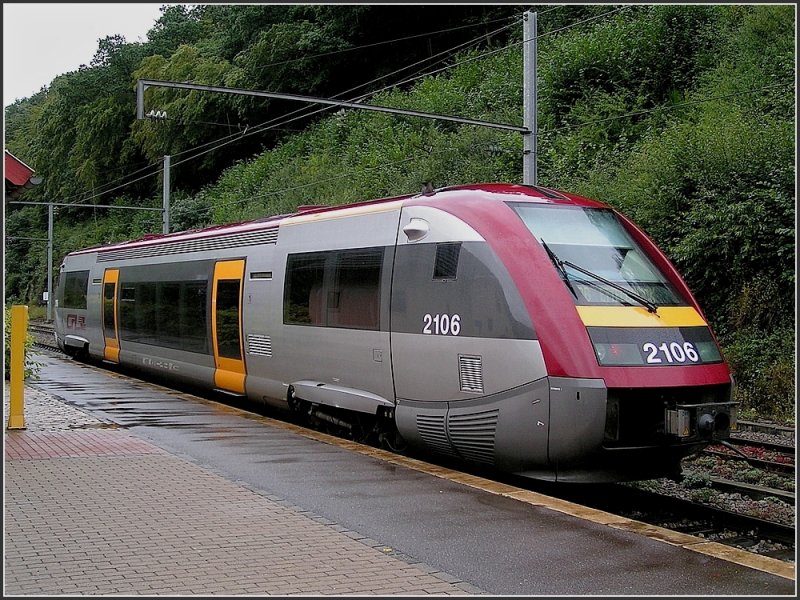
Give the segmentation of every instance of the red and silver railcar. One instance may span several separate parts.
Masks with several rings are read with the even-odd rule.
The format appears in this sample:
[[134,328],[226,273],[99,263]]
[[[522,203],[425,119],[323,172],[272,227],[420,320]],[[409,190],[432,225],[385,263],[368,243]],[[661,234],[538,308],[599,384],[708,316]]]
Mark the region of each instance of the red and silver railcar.
[[57,297],[56,328],[59,345],[68,353],[116,362],[304,414],[315,423],[339,429],[359,439],[373,435],[393,448],[406,444],[425,452],[443,454],[529,477],[558,481],[607,481],[677,474],[681,458],[729,435],[736,422],[732,378],[701,309],[675,268],[644,232],[608,205],[567,193],[534,186],[485,183],[337,207],[306,207],[295,214],[81,250],[65,257]]

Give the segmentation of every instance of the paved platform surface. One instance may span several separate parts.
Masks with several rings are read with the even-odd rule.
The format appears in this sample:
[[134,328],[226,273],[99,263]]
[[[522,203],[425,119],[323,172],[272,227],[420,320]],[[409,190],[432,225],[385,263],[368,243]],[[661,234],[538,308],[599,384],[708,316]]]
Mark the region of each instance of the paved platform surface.
[[208,594],[329,595],[464,595],[482,592],[478,588],[426,565],[393,556],[393,550],[274,497],[266,497],[178,457],[40,391],[28,387],[25,402],[26,429],[5,432],[5,470],[4,595]]
[[458,595],[795,596],[794,566],[781,563],[782,573],[742,558],[743,553],[681,534],[676,534],[502,484],[348,442],[337,441],[248,412],[66,360],[44,356],[41,377],[26,392],[26,431],[5,431],[4,595],[427,595]]

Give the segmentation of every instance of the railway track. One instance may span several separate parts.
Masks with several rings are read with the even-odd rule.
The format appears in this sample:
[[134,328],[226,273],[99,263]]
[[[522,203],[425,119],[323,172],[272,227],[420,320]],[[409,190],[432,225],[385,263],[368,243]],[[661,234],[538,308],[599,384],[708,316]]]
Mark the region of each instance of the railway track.
[[681,532],[786,561],[794,561],[795,545],[795,527],[735,512],[731,510],[700,503],[647,490],[627,484],[608,485],[602,490],[595,490],[588,495],[581,491],[571,500],[609,512],[668,529]]
[[710,487],[721,491],[749,496],[755,500],[763,500],[767,498],[777,498],[789,503],[794,503],[796,499],[795,492],[784,490],[784,489],[740,482],[728,479],[710,476],[708,480]]
[[54,329],[52,323],[36,321],[30,321],[28,325],[28,330],[34,340],[34,347],[57,352],[61,350],[57,347],[54,336]]
[[738,420],[739,432],[735,437],[742,437],[751,434],[758,434],[762,433],[781,437],[787,440],[791,446],[794,446],[795,434],[795,428],[784,426],[773,423],[746,421],[748,420]]
[[750,446],[761,449],[785,454],[794,458],[796,451],[794,443],[789,443],[788,439],[786,443],[781,443],[749,439],[736,435],[732,435],[728,441],[731,444],[738,447],[746,447]]
[[[705,538],[782,560],[794,561],[795,531],[794,526],[733,511],[729,509],[691,501],[661,492],[652,491],[628,484],[581,486],[554,486],[517,478],[512,481],[493,473],[474,471],[475,474],[565,499],[655,525]],[[775,497],[794,504],[794,493],[715,477],[707,477],[708,486],[755,498]],[[55,346],[51,326],[32,323],[30,328],[38,347],[61,354]],[[426,461],[453,467],[449,460],[437,461],[425,456]],[[758,443],[751,440],[736,440],[747,447]],[[728,452],[722,458],[735,461],[736,453]],[[472,472],[461,464],[454,468]],[[258,407],[253,406],[249,409],[258,412]]]
[[792,455],[791,460],[783,460],[783,455],[781,455],[781,459],[777,460],[760,458],[758,455],[748,455],[747,449],[753,446],[746,446],[741,451],[748,456],[743,456],[731,451],[716,446],[704,449],[703,453],[707,455],[719,457],[728,460],[743,461],[753,466],[756,466],[765,470],[783,473],[794,473],[795,469],[794,457]]
[[44,347],[48,347],[48,343],[51,347],[55,347],[54,334],[54,328],[52,324],[46,322],[30,321],[28,324],[28,331],[33,336],[35,345]]
[[753,439],[739,435],[730,438],[727,444],[707,447],[697,458],[690,459],[687,464],[694,466],[703,466],[712,472],[711,483],[716,488],[734,490],[752,497],[761,498],[770,495],[794,502],[796,453],[792,439],[770,433],[768,439]]

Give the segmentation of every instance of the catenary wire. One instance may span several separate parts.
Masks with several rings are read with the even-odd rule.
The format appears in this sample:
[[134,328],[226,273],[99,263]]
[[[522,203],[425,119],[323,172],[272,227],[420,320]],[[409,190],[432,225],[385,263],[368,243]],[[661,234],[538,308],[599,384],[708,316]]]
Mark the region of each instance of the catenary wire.
[[[520,45],[534,41],[532,39],[523,40],[509,44],[501,48],[486,52],[463,60],[435,71],[428,72],[423,75],[404,81],[397,85],[408,83],[422,77],[426,77],[478,60],[503,52]],[[594,20],[611,15],[626,9],[630,8],[630,6],[624,6],[602,14],[588,18],[570,25],[550,31],[541,35],[537,35],[535,39],[537,40],[555,33],[561,32]]]
[[[364,98],[381,92],[392,87],[405,84],[420,78],[429,76],[446,70],[451,69],[463,64],[501,52],[530,41],[531,40],[521,40],[523,41],[513,43],[496,50],[485,53],[448,66],[441,69],[413,77],[363,96],[352,101],[358,101]],[[569,29],[616,13],[631,7],[627,6],[623,6],[596,16],[590,17],[563,27],[559,28],[538,36],[536,39]],[[220,145],[179,161],[174,164],[179,164],[215,150],[236,140],[231,139],[220,143]],[[331,110],[331,107],[324,107],[311,112],[283,121],[279,124],[283,125],[301,118],[311,116],[327,110]],[[257,126],[258,131],[254,130],[251,135],[267,128],[266,125],[275,121],[273,120],[261,125]],[[483,35],[475,39],[478,41],[493,34],[497,33],[495,32]],[[342,93],[347,93],[353,90],[373,82],[369,82]],[[290,116],[305,109],[299,109],[289,114]],[[513,25],[510,25],[497,30],[498,32],[504,30]],[[544,12],[550,12],[560,7],[556,7]]]
[[[205,151],[197,153],[172,163],[175,166],[216,150],[230,143],[237,141],[246,136],[253,135],[262,131],[279,129],[283,125],[331,109],[327,107],[308,112],[298,117],[282,121],[287,115],[282,116],[254,127],[250,132],[246,127],[244,132],[240,131],[175,154],[175,158],[213,144],[217,145]],[[379,77],[338,94],[334,97],[343,95],[352,91],[393,75],[444,54],[451,54],[462,48],[472,45],[489,36],[494,35],[513,26],[512,24],[482,35],[471,41],[460,44],[455,47],[413,64],[401,68],[394,72]],[[83,193],[73,204],[80,204],[88,202],[100,196],[117,190],[141,180],[141,177],[86,197]],[[153,163],[141,171],[152,168],[158,168],[155,172],[149,173],[147,177],[163,172],[163,167],[158,163]],[[354,101],[359,101],[369,96],[394,87],[391,85],[354,99]],[[302,108],[287,114],[292,115],[308,109]],[[121,181],[127,178],[122,176]]]
[[455,31],[467,28],[472,28],[510,20],[519,18],[515,15],[513,16],[496,19],[484,22],[465,25],[413,35],[357,46],[349,48],[296,58],[263,65],[259,70],[263,71],[265,69],[292,63],[345,53],[405,41],[422,37],[426,37]]
[[[438,70],[417,75],[353,99],[350,101],[358,101],[386,90],[434,74],[447,70],[468,62],[503,51],[526,42],[524,40],[500,49],[471,58],[448,66]],[[450,54],[456,49],[475,44],[483,39],[516,25],[512,24],[482,35],[475,39],[433,56],[375,79],[334,96],[337,97],[385,78],[427,61],[445,54]],[[236,140],[238,134],[231,135],[182,152],[185,153],[202,148],[211,144],[220,143],[215,147],[178,162],[185,162],[209,152],[213,151]],[[309,109],[302,108],[254,127],[247,135],[252,135],[271,128],[269,125],[281,119]],[[575,23],[549,32],[539,37],[556,33],[617,12],[629,7],[623,7]],[[304,114],[305,118],[328,110],[332,110],[332,107],[323,107]],[[562,7],[556,6],[541,13],[546,14]],[[293,118],[278,124],[284,124],[297,120],[297,118]],[[178,153],[177,156],[183,153]]]
[[[254,127],[252,131],[237,132],[224,137],[181,152],[176,154],[176,157],[205,147],[212,144],[218,144],[218,145],[204,152],[198,153],[172,164],[176,165],[183,163],[215,150],[223,146],[238,140],[248,135],[252,135],[270,129],[276,129],[281,125],[297,120],[297,117],[283,122],[278,122],[274,126],[268,127],[267,126],[279,119],[277,118]],[[444,55],[448,56],[452,54],[463,47],[468,47],[477,43],[483,39],[492,35],[496,35],[504,30],[514,26],[514,22],[494,31],[484,34],[473,40],[460,44],[455,47],[428,58],[385,75],[336,95],[335,97],[342,95],[408,69],[422,62],[427,62],[432,59]],[[120,185],[87,197],[83,194],[72,204],[76,204],[88,202],[100,196],[117,190],[137,182],[145,177],[132,180]],[[391,88],[420,78],[426,76],[423,74],[405,81],[387,86],[383,88],[357,98],[351,101],[358,101]],[[163,172],[163,168],[157,163],[153,163],[144,169],[157,168],[155,172],[149,174],[147,177]],[[327,110],[331,110],[331,107],[324,107],[307,113],[303,116],[309,117]],[[551,8],[541,13],[543,15],[563,7],[559,5]],[[489,23],[511,20],[519,17],[506,17]],[[299,109],[287,114],[292,115],[307,109]],[[430,33],[422,35],[432,35],[436,33],[446,32],[451,30],[442,30],[439,32]],[[469,26],[476,26],[482,24],[475,24]],[[111,185],[115,182],[113,182],[104,185]],[[119,178],[122,180],[129,176]],[[439,62],[446,59],[442,58]],[[458,65],[452,65],[451,68]]]
[[[288,124],[301,118],[306,118],[327,110],[331,110],[331,107],[324,107],[286,120],[279,120],[307,109],[300,109],[254,127],[251,131],[237,132],[211,142],[177,153],[176,157],[205,147],[212,144],[218,145],[174,162],[173,167],[206,154],[247,136]],[[475,56],[434,71],[429,71],[364,95],[353,100],[358,101],[391,88],[459,66],[472,61],[487,57],[525,43],[531,40],[522,40],[492,51]],[[480,36],[474,40],[459,45],[454,48],[443,52],[368,82],[336,95],[335,97],[342,95],[413,67],[422,62],[426,62],[443,54],[451,54],[464,46],[473,45],[483,39],[514,26],[513,23],[499,29]],[[537,36],[539,38],[556,33],[602,18],[631,7],[623,6],[610,11],[582,20]],[[118,186],[83,199],[84,203],[102,195],[109,193],[163,171],[162,166],[154,173],[129,181]],[[545,14],[562,7],[557,6],[540,13]],[[510,20],[512,17],[497,20],[500,21]],[[155,162],[151,167],[159,166]]]
[[[306,106],[254,127],[251,131],[240,134],[233,134],[209,143],[217,143],[218,145],[183,159],[174,163],[175,165],[183,163],[218,149],[247,135],[253,135],[260,132],[290,123],[302,118],[307,118],[331,109],[334,107],[323,107],[309,111]],[[454,52],[465,46],[476,44],[487,37],[498,33],[514,25],[508,25],[470,41],[461,44],[452,49],[443,52],[418,62],[349,89],[333,96],[333,99],[370,84],[418,65],[421,62],[426,62],[443,54]],[[350,102],[357,102],[391,88],[399,84],[392,84],[382,88],[354,98]],[[209,145],[204,145],[176,154],[178,156]]]

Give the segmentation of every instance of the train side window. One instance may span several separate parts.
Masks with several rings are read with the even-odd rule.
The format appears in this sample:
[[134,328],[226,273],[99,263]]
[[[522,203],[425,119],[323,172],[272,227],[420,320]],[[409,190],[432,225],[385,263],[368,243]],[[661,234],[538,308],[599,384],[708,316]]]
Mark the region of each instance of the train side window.
[[380,326],[380,303],[382,268],[384,256],[384,247],[377,247],[288,255],[284,302],[284,323],[343,328],[378,330]]
[[133,282],[124,284],[120,293],[120,335],[123,340],[140,343],[156,345],[199,353],[208,353],[207,318],[207,281],[183,281],[181,282]]
[[156,344],[158,339],[157,320],[158,307],[157,304],[157,284],[144,282],[137,284],[137,290],[136,303],[134,308],[135,318],[135,329],[137,336],[131,341],[138,341],[145,343]]
[[157,323],[156,326],[161,340],[171,347],[180,346],[180,322],[176,314],[180,306],[180,298],[181,284],[177,282],[160,282],[158,286],[157,306],[159,307],[155,314]]
[[384,248],[367,248],[363,249],[338,251],[336,255],[332,288],[328,294],[327,325],[331,327],[377,330],[380,324],[380,287]]
[[287,259],[287,269],[284,300],[284,323],[289,324],[324,325],[324,310],[323,293],[326,253],[290,254]]
[[461,246],[461,242],[456,243],[443,243],[437,244],[435,261],[433,279],[438,280],[453,280],[457,279],[457,271]]
[[178,309],[178,319],[180,326],[182,345],[182,349],[191,352],[208,353],[207,320],[207,298],[208,284],[204,282],[183,282],[181,289],[181,299]]
[[208,355],[211,351],[210,312],[209,299],[211,292],[210,282],[214,261],[202,260],[127,267],[121,268],[118,301],[119,336],[122,341],[143,344]]
[[136,289],[133,285],[124,285],[120,291],[119,316],[119,325],[121,338],[125,338],[127,333],[125,329],[129,328],[129,324],[135,320],[135,311]]
[[219,280],[217,284],[216,315],[216,320],[218,347],[219,356],[234,359],[241,359],[239,313],[240,280]]
[[87,291],[89,275],[89,270],[85,271],[65,272],[63,308],[75,309],[87,309]]

